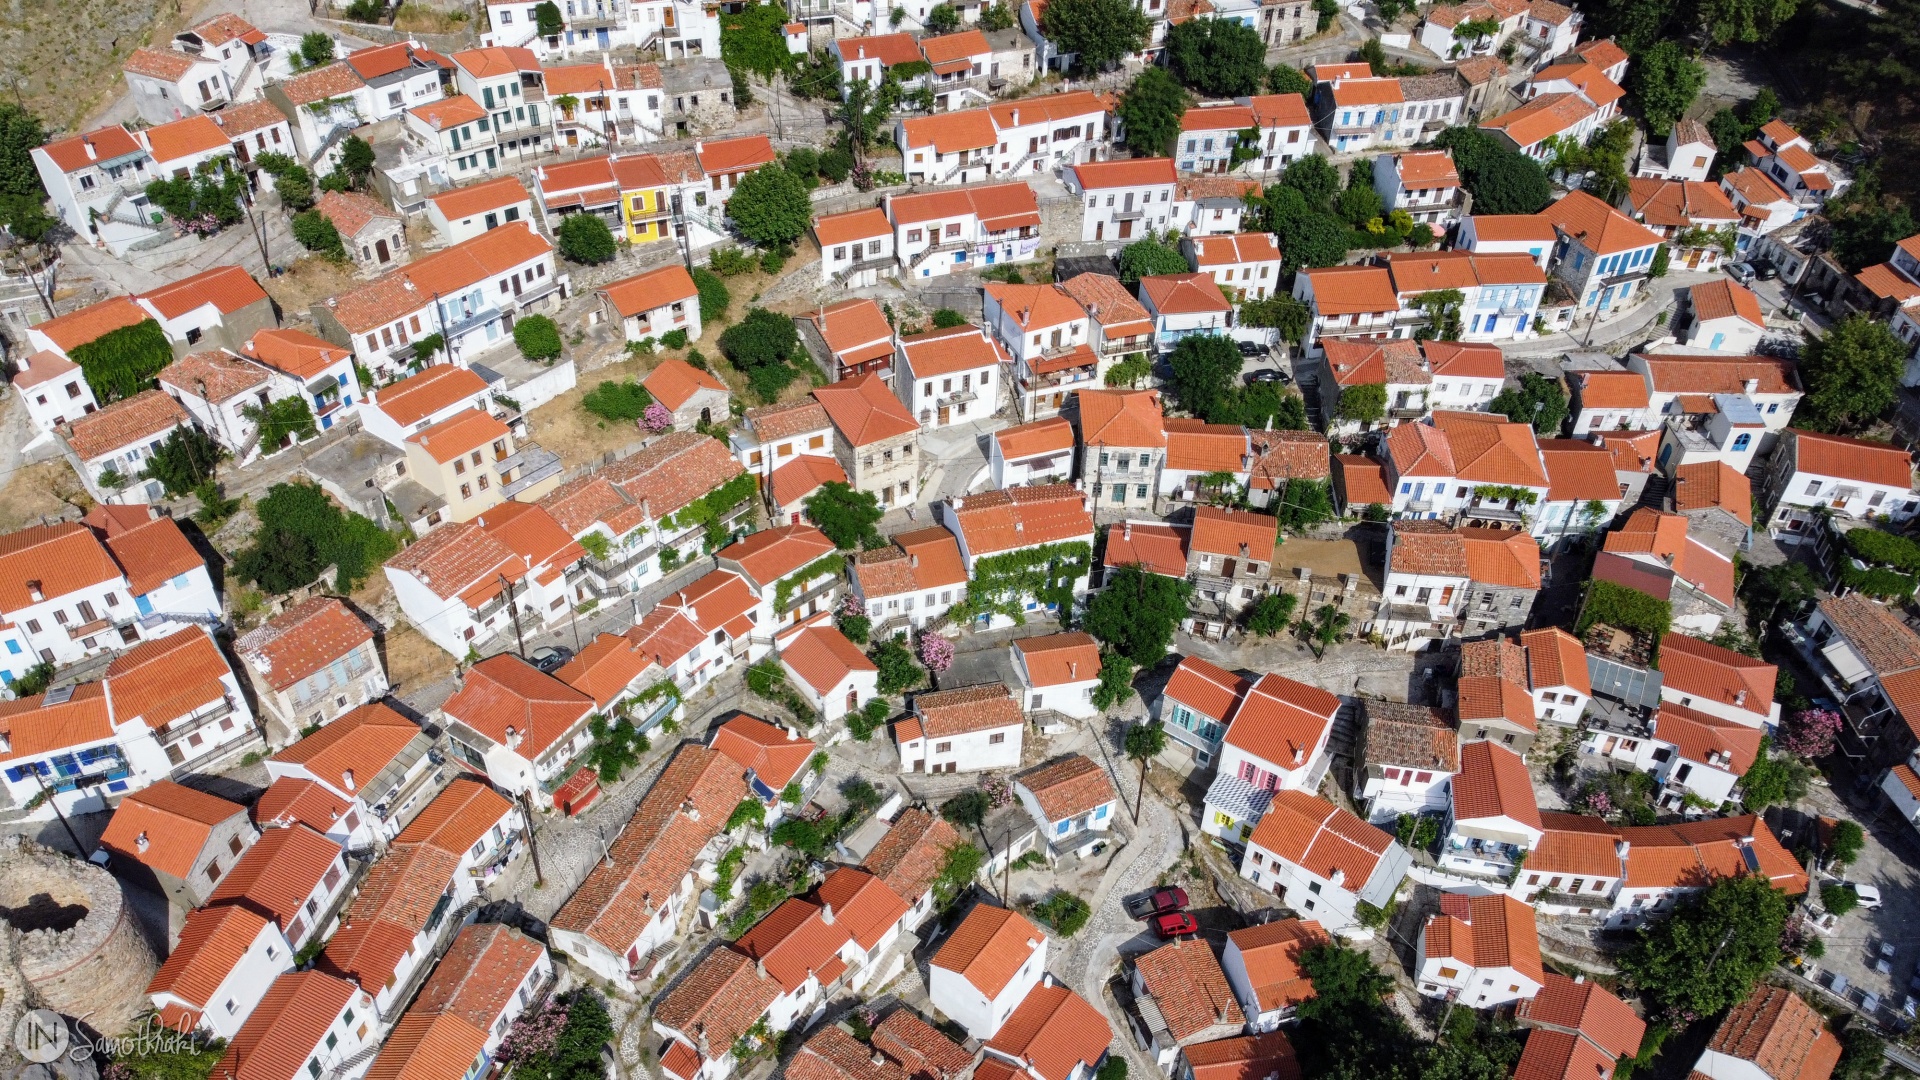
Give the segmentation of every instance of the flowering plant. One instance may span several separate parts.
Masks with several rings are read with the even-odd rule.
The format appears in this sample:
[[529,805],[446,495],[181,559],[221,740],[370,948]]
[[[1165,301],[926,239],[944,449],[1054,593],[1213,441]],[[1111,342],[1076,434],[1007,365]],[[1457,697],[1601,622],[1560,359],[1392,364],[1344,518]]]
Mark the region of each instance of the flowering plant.
[[1013,801],[1013,794],[1009,780],[997,774],[991,774],[982,779],[980,789],[988,798],[990,809],[996,809],[1010,805]]
[[1795,756],[1809,760],[1826,756],[1834,751],[1843,720],[1838,712],[1824,709],[1808,709],[1791,714],[1781,728],[1778,740],[1779,748]]
[[663,405],[656,401],[648,405],[643,412],[641,419],[642,424],[651,432],[662,432],[671,426],[673,421],[671,412]]
[[549,1054],[568,1021],[568,1005],[557,998],[550,998],[539,1009],[523,1012],[515,1021],[499,1048],[497,1056],[503,1062],[527,1061]]
[[1596,787],[1589,790],[1583,797],[1581,801],[1585,808],[1587,813],[1597,816],[1606,817],[1615,812],[1615,808],[1608,793],[1602,788]]
[[936,634],[929,633],[921,636],[919,644],[920,659],[929,670],[936,673],[944,672],[951,666],[954,656],[954,648],[951,642]]

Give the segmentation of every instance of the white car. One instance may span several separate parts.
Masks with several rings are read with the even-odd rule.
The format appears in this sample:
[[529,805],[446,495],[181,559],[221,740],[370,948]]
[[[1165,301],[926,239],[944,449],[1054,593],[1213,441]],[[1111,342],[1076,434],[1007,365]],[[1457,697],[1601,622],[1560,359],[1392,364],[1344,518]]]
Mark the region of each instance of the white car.
[[1829,880],[1821,883],[1821,889],[1840,888],[1850,888],[1857,894],[1859,907],[1866,910],[1878,909],[1883,901],[1878,886],[1845,880]]

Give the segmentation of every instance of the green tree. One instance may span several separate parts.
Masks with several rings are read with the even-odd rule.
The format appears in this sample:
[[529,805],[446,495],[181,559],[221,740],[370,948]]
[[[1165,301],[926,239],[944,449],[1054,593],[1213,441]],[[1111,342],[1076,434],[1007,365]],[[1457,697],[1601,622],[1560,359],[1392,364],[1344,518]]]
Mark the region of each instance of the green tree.
[[1336,201],[1338,213],[1353,228],[1364,228],[1371,220],[1381,217],[1384,212],[1383,202],[1367,178],[1371,171],[1362,163],[1356,163],[1353,172],[1355,182],[1339,194]]
[[214,439],[194,426],[184,425],[173,430],[150,455],[142,475],[147,479],[161,482],[167,498],[179,498],[189,493],[202,483],[214,477],[216,466],[227,455]]
[[1286,64],[1276,64],[1267,74],[1267,92],[1271,94],[1299,94],[1305,97],[1310,96],[1314,90],[1312,84],[1300,70]]
[[372,176],[375,166],[375,153],[370,144],[356,135],[349,135],[340,145],[340,155],[337,171],[347,177],[354,190],[363,190]]
[[806,517],[833,541],[838,549],[851,551],[877,547],[881,542],[877,526],[883,515],[874,493],[855,491],[849,484],[829,480],[805,500],[803,506]]
[[1885,1056],[1886,1042],[1861,1022],[1850,1021],[1841,1037],[1842,1055],[1831,1076],[1831,1080],[1878,1080],[1887,1075],[1888,1062]]
[[549,316],[537,314],[523,317],[513,325],[513,335],[516,346],[525,358],[537,361],[549,361],[562,356],[563,348],[559,328]]
[[1314,996],[1297,1008],[1297,1032],[1293,1038],[1303,1074],[1321,1080],[1411,1080],[1407,1065],[1421,1049],[1397,1014],[1383,1004],[1393,981],[1374,965],[1367,954],[1335,944],[1313,946],[1301,952],[1301,967],[1316,990]]
[[1850,885],[1821,886],[1820,893],[1820,904],[1829,913],[1836,917],[1843,917],[1858,907],[1860,898],[1856,889]]
[[960,20],[959,12],[949,3],[939,3],[929,10],[924,24],[927,34],[938,35],[950,33],[958,28]]
[[730,292],[724,281],[708,269],[697,267],[690,273],[698,291],[702,325],[711,326],[724,319],[730,306]]
[[242,580],[252,582],[275,595],[312,582],[325,566],[337,567],[335,588],[342,593],[349,593],[379,565],[399,550],[399,540],[366,517],[340,510],[317,485],[303,481],[274,485],[254,507],[260,523],[251,545],[236,556],[233,572]]
[[1759,873],[1717,878],[1700,893],[1682,900],[1670,916],[1640,929],[1633,945],[1619,958],[1618,968],[1666,1017],[1711,1017],[1744,1000],[1758,981],[1781,960],[1779,941],[1792,902]]
[[1660,41],[1636,57],[1629,72],[1628,87],[1640,104],[1643,117],[1656,136],[1664,137],[1674,122],[1684,117],[1705,84],[1706,69],[1688,55],[1676,40]]
[[580,406],[591,414],[609,422],[631,423],[640,419],[648,406],[655,403],[651,393],[637,381],[630,379],[624,381],[604,380],[582,397]]
[[1298,599],[1295,595],[1288,593],[1272,593],[1261,597],[1250,610],[1247,622],[1247,632],[1264,637],[1271,637],[1284,632],[1290,624]]
[[331,36],[323,31],[310,31],[302,36],[299,47],[299,59],[305,67],[317,67],[332,62],[335,57],[335,43]]
[[1809,766],[1787,756],[1773,754],[1771,739],[1762,736],[1758,756],[1740,781],[1741,801],[1749,811],[1757,812],[1769,806],[1791,804],[1805,797],[1813,771]]
[[1864,848],[1865,836],[1863,829],[1858,823],[1848,820],[1839,820],[1832,829],[1823,855],[1828,864],[1843,865],[1853,862]]
[[1506,416],[1512,422],[1530,424],[1537,432],[1550,435],[1558,432],[1567,414],[1567,396],[1560,382],[1532,372],[1523,373],[1519,389],[1503,389],[1488,405],[1489,411]]
[[1336,414],[1341,419],[1354,421],[1364,424],[1376,422],[1385,417],[1386,401],[1386,389],[1384,384],[1356,384],[1340,391]]
[[1268,73],[1265,64],[1266,45],[1250,25],[1227,19],[1197,18],[1171,25],[1165,43],[1167,62],[1172,72],[1185,86],[1206,97],[1222,98],[1247,96],[1258,92]]
[[1332,499],[1330,481],[1298,478],[1288,481],[1279,502],[1274,506],[1276,517],[1282,527],[1294,530],[1331,520],[1336,516]]
[[[566,1019],[558,1034],[542,1048],[514,1056],[511,1071],[529,1080],[604,1080],[605,1070],[601,1057],[603,1048],[615,1039],[614,1029],[604,1001],[592,989],[580,988],[569,992],[560,1003]],[[542,1015],[529,1009],[522,1019],[537,1026]],[[545,1041],[536,1036],[525,1041],[537,1048]]]
[[1911,210],[1905,205],[1890,207],[1875,201],[1863,201],[1857,204],[1839,207],[1830,213],[1832,253],[1850,272],[1856,273],[1868,266],[1889,260],[1895,244],[1918,231]]
[[933,327],[937,329],[952,328],[967,325],[967,318],[959,312],[949,308],[940,308],[932,313],[931,320]]
[[780,248],[790,246],[806,232],[812,221],[812,210],[806,186],[784,167],[776,163],[763,166],[740,181],[727,203],[727,214],[743,237],[762,248]]
[[243,414],[257,425],[259,433],[259,444],[269,452],[292,442],[310,438],[317,434],[317,422],[304,395],[295,395],[271,401],[267,406],[249,405],[243,407]]
[[1665,277],[1669,271],[1671,259],[1669,246],[1662,243],[1655,251],[1649,270],[1649,276],[1656,279]]
[[1329,206],[1334,196],[1342,187],[1337,169],[1324,157],[1314,153],[1297,159],[1286,167],[1280,181],[1281,186],[1300,192],[1310,207],[1323,209]]
[[79,365],[96,399],[103,404],[130,397],[151,386],[156,375],[173,361],[171,344],[157,320],[148,319],[130,326],[116,329],[92,341],[68,350],[69,359]]
[[1140,381],[1152,375],[1152,363],[1144,353],[1133,353],[1113,366],[1105,377],[1105,384],[1109,387],[1122,387],[1137,388]]
[[1209,334],[1193,334],[1181,339],[1167,360],[1171,371],[1169,386],[1181,407],[1201,419],[1212,417],[1230,403],[1234,380],[1241,370],[1243,360],[1234,344],[1227,338]]
[[1121,247],[1118,260],[1122,283],[1133,285],[1143,276],[1164,275],[1187,273],[1190,268],[1187,258],[1175,247],[1150,236]]
[[1708,38],[1716,47],[1733,42],[1754,43],[1769,40],[1798,10],[1800,0],[1699,0],[1699,19]]
[[1446,129],[1434,138],[1436,147],[1451,150],[1463,187],[1473,195],[1475,212],[1487,214],[1535,214],[1552,201],[1552,187],[1544,169],[1539,162],[1506,146],[1484,131],[1463,126]]
[[240,203],[246,186],[242,174],[229,167],[231,159],[223,156],[202,163],[191,176],[157,179],[146,184],[145,192],[152,204],[184,230],[203,236],[240,221],[244,214]]
[[1894,403],[1910,348],[1900,341],[1885,324],[1859,312],[1831,327],[1825,335],[1810,339],[1802,349],[1801,374],[1807,390],[1795,423],[1819,430],[1844,433],[1861,430],[1877,421]]
[[0,103],[0,196],[26,198],[34,208],[46,196],[30,151],[45,144],[47,136],[44,126],[38,118],[16,103]]
[[[1188,96],[1169,72],[1157,67],[1148,67],[1139,75],[1122,95],[1116,114],[1125,126],[1127,146],[1141,156],[1167,155],[1178,136],[1182,117],[1188,105]],[[1046,17],[1052,18],[1053,6],[1049,4]],[[1070,0],[1072,4],[1089,0]],[[1090,0],[1104,3],[1111,0]]]
[[1461,333],[1461,308],[1465,299],[1462,291],[1457,289],[1445,289],[1419,294],[1413,298],[1414,305],[1422,310],[1427,318],[1427,324],[1416,331],[1415,337],[1424,340],[1456,341]]
[[1130,659],[1118,653],[1107,652],[1102,654],[1099,681],[1091,696],[1091,701],[1098,710],[1111,711],[1133,695],[1132,680],[1135,666]]
[[1768,629],[1779,620],[1792,617],[1818,597],[1821,586],[1806,565],[1798,562],[1788,562],[1751,570],[1741,582],[1741,594],[1747,610],[1750,628],[1764,640]]
[[310,172],[288,155],[268,152],[256,155],[255,160],[261,170],[272,178],[274,190],[279,194],[286,208],[296,212],[307,210],[313,206],[315,201],[313,177]]
[[1158,722],[1135,723],[1126,730],[1123,745],[1126,756],[1139,764],[1139,784],[1136,790],[1136,800],[1133,813],[1134,821],[1138,820],[1148,766],[1152,758],[1165,751],[1168,736]]
[[878,669],[877,692],[886,696],[897,695],[919,684],[922,679],[922,672],[914,663],[911,652],[900,635],[876,642],[868,652]]
[[556,247],[563,257],[575,263],[595,265],[611,262],[617,252],[616,240],[606,221],[597,214],[587,213],[575,213],[563,217],[556,230]]
[[991,807],[988,797],[983,791],[976,789],[962,792],[946,800],[940,807],[941,816],[956,827],[977,829],[982,826]]
[[1305,625],[1309,643],[1316,655],[1316,662],[1323,661],[1327,650],[1349,626],[1351,618],[1329,602],[1314,611]]
[[563,19],[557,4],[550,0],[543,0],[543,2],[535,6],[533,11],[537,32],[540,36],[550,37],[562,34],[565,28]]
[[1065,54],[1073,54],[1077,67],[1095,71],[1108,69],[1124,58],[1140,51],[1146,46],[1151,28],[1150,20],[1139,7],[1124,0],[1067,0],[1063,3],[1048,3],[1041,18],[1043,33]]
[[290,222],[290,230],[297,241],[308,250],[334,260],[346,260],[347,251],[334,223],[317,209],[293,215]]
[[1139,667],[1150,667],[1162,660],[1185,614],[1193,586],[1184,579],[1160,575],[1136,566],[1122,566],[1110,574],[1106,587],[1088,603],[1084,621],[1085,631]]

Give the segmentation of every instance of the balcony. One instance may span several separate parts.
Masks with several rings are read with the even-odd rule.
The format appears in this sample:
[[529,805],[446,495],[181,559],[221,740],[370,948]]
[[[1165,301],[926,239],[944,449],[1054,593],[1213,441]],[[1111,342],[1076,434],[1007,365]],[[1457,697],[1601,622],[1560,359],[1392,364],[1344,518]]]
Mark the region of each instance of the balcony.
[[[522,492],[560,474],[564,467],[559,457],[535,443],[522,443],[516,451],[496,463],[496,470],[503,480],[502,494],[509,499],[515,498]],[[505,479],[512,474],[512,480]]]
[[1433,511],[1434,507],[1434,503],[1429,500],[1412,500],[1407,503],[1407,510],[1412,513],[1421,514],[1427,513]]
[[224,697],[219,701],[212,704],[203,711],[173,720],[164,726],[157,735],[162,746],[172,745],[207,726],[230,716],[233,711],[231,702]]
[[1400,420],[1418,420],[1427,415],[1427,409],[1423,407],[1396,407],[1388,410],[1388,415],[1391,419]]
[[[492,307],[488,307],[447,324],[443,335],[448,339],[457,338],[465,333],[500,317],[500,312]],[[407,357],[411,357],[413,345],[409,343],[405,348]],[[393,354],[397,360],[401,358],[400,353],[396,350]]]
[[1144,208],[1128,210],[1119,210],[1112,213],[1112,219],[1118,221],[1127,221],[1138,220],[1144,217],[1146,213]]
[[471,611],[470,618],[474,623],[482,623],[505,608],[507,601],[504,589],[500,594]]
[[1526,517],[1517,510],[1491,504],[1481,505],[1477,504],[1464,507],[1461,512],[1463,518],[1470,521],[1481,521],[1519,528],[1525,525]]
[[110,620],[102,618],[93,620],[77,626],[68,627],[67,630],[70,640],[78,640],[98,633],[108,628],[112,625]]
[[970,390],[940,396],[936,402],[938,406],[943,407],[972,402],[978,400],[978,394]]
[[516,309],[523,310],[534,303],[560,290],[563,284],[559,279],[550,277],[538,287],[529,289],[522,293],[515,296],[514,301]]

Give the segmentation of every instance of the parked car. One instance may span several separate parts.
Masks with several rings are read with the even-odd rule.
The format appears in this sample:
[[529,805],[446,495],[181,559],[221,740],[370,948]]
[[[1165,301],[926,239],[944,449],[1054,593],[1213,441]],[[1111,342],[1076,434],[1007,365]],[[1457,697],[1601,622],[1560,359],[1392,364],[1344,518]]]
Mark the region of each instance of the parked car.
[[1261,343],[1241,340],[1235,343],[1242,357],[1257,357],[1268,354],[1268,346]]
[[551,675],[574,657],[574,651],[563,646],[544,646],[534,650],[528,657],[530,663],[538,670]]
[[1260,369],[1245,373],[1244,379],[1248,384],[1277,382],[1284,385],[1292,381],[1290,376],[1284,371],[1277,369]]
[[1168,887],[1154,890],[1126,900],[1123,906],[1130,917],[1138,919],[1179,911],[1185,908],[1189,902],[1187,894],[1180,887]]
[[1753,264],[1757,280],[1775,280],[1778,276],[1778,269],[1769,261],[1762,260]]
[[1755,278],[1755,270],[1745,262],[1738,262],[1727,265],[1727,273],[1738,282],[1744,285],[1750,284]]
[[1157,916],[1153,921],[1154,932],[1161,940],[1170,940],[1195,934],[1199,931],[1197,921],[1191,914],[1184,912],[1174,912]]
[[1877,886],[1841,879],[1822,881],[1822,889],[1837,888],[1845,888],[1853,890],[1858,898],[1858,906],[1863,909],[1872,910],[1881,907],[1882,897]]

